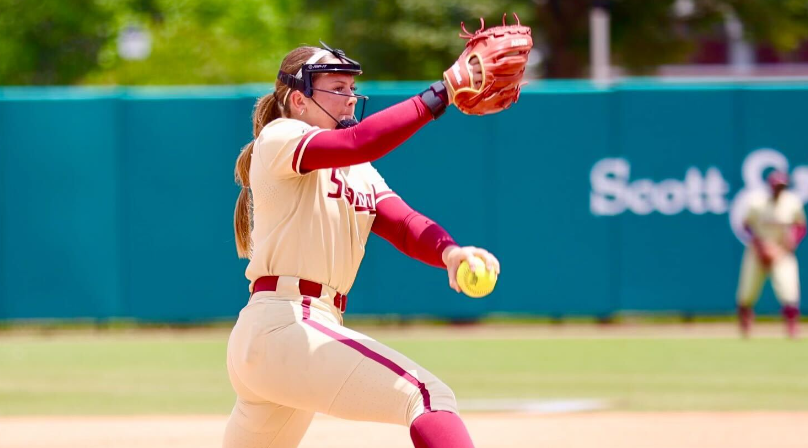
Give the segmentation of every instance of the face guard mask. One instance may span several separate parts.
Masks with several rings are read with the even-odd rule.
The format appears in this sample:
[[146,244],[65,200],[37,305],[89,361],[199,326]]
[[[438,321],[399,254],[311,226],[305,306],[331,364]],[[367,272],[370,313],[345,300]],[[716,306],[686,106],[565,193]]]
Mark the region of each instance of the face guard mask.
[[[361,75],[362,71],[359,63],[347,57],[341,49],[332,49],[320,40],[323,49],[317,52],[301,67],[295,75],[279,71],[277,79],[293,90],[300,91],[305,97],[309,98],[322,110],[337,123],[337,129],[344,129],[358,124],[364,116],[366,102],[370,97],[353,93],[349,94],[314,88],[312,78],[315,73],[343,73],[355,76]],[[322,107],[313,97],[314,91],[324,92],[329,94],[355,98],[362,103],[361,114],[358,122],[355,117],[348,119],[338,120]],[[315,62],[330,54],[343,62],[339,64],[316,64]],[[288,96],[288,91],[284,99],[284,105]]]

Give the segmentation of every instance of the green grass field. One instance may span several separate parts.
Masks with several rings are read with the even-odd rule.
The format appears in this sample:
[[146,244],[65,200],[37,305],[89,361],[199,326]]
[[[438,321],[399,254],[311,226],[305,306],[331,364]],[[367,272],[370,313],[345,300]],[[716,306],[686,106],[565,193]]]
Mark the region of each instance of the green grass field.
[[[558,398],[607,399],[615,410],[808,410],[808,343],[775,338],[744,341],[733,339],[526,339],[507,340],[485,339],[381,339],[434,372],[455,390],[459,400],[489,398],[551,399]],[[0,415],[157,414],[227,414],[235,398],[227,379],[224,361],[227,334],[219,332],[185,338],[145,333],[141,335],[102,334],[93,336],[41,337],[0,336]]]

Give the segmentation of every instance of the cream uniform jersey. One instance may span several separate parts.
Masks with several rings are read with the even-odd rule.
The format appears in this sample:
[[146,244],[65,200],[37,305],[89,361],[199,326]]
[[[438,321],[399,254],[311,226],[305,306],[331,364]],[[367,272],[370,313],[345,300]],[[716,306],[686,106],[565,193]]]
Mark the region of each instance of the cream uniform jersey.
[[279,118],[273,121],[263,128],[254,144],[249,176],[253,202],[253,227],[251,235],[252,253],[246,272],[251,292],[256,279],[265,276],[292,276],[329,286],[346,295],[353,284],[360,264],[365,254],[365,248],[375,216],[377,204],[382,200],[396,196],[388,187],[384,180],[370,163],[341,168],[321,169],[302,174],[300,164],[307,145],[316,134],[327,131],[294,119]]
[[786,244],[786,239],[792,225],[806,223],[806,215],[804,210],[803,203],[799,197],[790,191],[783,191],[777,201],[773,201],[769,194],[760,194],[752,199],[747,213],[745,222],[750,226],[753,233],[764,242],[776,243],[782,246]]

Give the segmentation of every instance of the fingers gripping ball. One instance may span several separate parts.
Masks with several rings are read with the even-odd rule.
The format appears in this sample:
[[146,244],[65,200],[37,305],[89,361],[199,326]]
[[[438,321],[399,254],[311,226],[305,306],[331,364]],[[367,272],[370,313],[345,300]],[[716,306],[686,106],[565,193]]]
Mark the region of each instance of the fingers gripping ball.
[[468,262],[464,261],[459,265],[457,273],[457,282],[462,291],[468,296],[474,298],[481,298],[491,293],[495,286],[497,279],[497,275],[495,271],[491,270],[487,270],[484,261],[480,260],[476,265],[476,269],[472,269]]
[[[444,81],[450,93],[451,100],[462,113],[473,115],[482,115],[495,113],[508,108],[518,100],[523,83],[522,80],[533,43],[530,28],[520,24],[518,17],[514,14],[517,25],[506,25],[506,15],[503,15],[503,25],[487,29],[481,18],[481,28],[473,34],[468,32],[463,24],[460,25],[464,32],[460,37],[468,40],[465,49],[456,63],[444,73]],[[474,79],[472,64],[480,64],[482,79]]]

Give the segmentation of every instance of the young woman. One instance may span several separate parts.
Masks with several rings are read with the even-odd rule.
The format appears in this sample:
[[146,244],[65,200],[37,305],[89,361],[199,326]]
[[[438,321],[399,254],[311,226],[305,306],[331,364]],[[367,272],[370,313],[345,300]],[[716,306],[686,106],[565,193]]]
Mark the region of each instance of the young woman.
[[[359,123],[353,118],[357,101],[363,97],[355,94],[354,76],[361,74],[360,66],[338,50],[302,46],[289,53],[282,62],[274,92],[259,99],[254,110],[254,140],[243,149],[236,162],[236,178],[243,188],[235,210],[235,233],[239,256],[251,259],[246,271],[252,296],[235,325],[228,344],[227,362],[230,379],[238,397],[225,433],[225,448],[248,447],[296,448],[316,412],[348,419],[408,425],[415,448],[471,448],[473,444],[459,416],[453,391],[432,374],[405,356],[368,337],[342,326],[342,316],[371,231],[381,236],[411,257],[448,271],[449,286],[459,292],[455,277],[459,264],[465,260],[499,272],[499,261],[484,249],[459,246],[445,230],[407,205],[369,163],[391,151],[443,112],[451,100],[443,83],[436,83],[420,94],[373,115]],[[479,81],[480,68],[477,64],[471,70]]]
[[796,254],[797,248],[806,235],[806,216],[802,200],[794,193],[788,190],[789,178],[787,173],[780,171],[773,171],[767,178],[770,193],[754,196],[744,220],[744,224],[751,237],[743,256],[737,294],[737,309],[742,337],[749,337],[754,319],[754,306],[758,300],[766,278],[770,277],[775,294],[782,307],[782,312],[786,325],[786,333],[791,338],[797,338],[799,333],[800,295],[799,269]]

